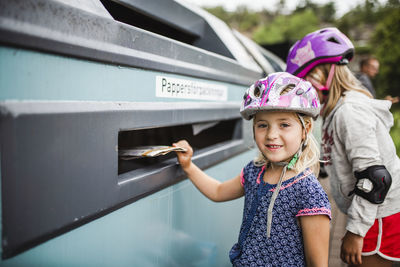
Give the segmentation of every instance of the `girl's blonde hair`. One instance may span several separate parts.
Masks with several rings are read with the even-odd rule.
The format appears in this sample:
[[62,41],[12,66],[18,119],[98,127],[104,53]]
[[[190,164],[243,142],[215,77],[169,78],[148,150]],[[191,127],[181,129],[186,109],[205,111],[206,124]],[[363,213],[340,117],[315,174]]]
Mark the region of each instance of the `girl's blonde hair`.
[[[303,118],[306,128],[309,128],[309,132],[301,126],[304,130],[308,136],[307,139],[307,143],[302,152],[299,158],[295,164],[293,170],[298,173],[309,167],[314,174],[318,174],[320,166],[319,161],[320,153],[319,148],[315,139],[312,133],[313,125],[313,121],[312,117],[308,116],[304,116],[299,114]],[[260,151],[258,155],[254,160],[254,165],[261,166],[269,164],[268,160]],[[297,116],[298,113],[292,112],[297,118],[298,122],[302,125],[300,120]],[[254,130],[254,125],[255,119],[253,119],[253,132]]]
[[[346,65],[336,65],[334,75],[329,89],[329,93],[323,110],[321,114],[323,118],[326,118],[334,108],[339,100],[341,96],[343,96],[346,91],[350,91],[352,90],[360,92],[366,95],[372,99],[372,95],[366,90],[365,90],[361,84]],[[332,64],[321,64],[314,68],[307,74],[320,83],[325,84]]]

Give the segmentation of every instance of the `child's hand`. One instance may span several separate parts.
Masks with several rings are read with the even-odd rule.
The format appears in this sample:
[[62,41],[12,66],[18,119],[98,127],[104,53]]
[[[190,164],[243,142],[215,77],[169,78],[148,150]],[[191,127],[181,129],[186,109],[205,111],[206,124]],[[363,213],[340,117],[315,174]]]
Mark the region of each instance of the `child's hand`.
[[184,152],[180,152],[176,151],[177,157],[179,162],[181,166],[184,170],[190,166],[191,164],[191,159],[193,155],[193,150],[192,148],[186,140],[180,140],[179,142],[171,144],[173,145],[171,146],[177,147],[181,147],[186,149],[188,151]]
[[341,259],[345,262],[350,265],[357,265],[362,264],[361,254],[363,245],[363,237],[352,233],[348,231],[347,231],[345,235],[342,240],[341,253]]

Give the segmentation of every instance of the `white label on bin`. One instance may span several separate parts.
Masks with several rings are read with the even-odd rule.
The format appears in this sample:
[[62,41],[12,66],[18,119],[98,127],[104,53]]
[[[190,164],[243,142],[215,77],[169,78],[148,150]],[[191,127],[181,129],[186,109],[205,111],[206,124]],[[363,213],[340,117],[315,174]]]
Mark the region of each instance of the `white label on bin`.
[[156,76],[156,97],[178,98],[189,99],[208,100],[227,101],[227,87],[223,85],[180,79],[162,76]]

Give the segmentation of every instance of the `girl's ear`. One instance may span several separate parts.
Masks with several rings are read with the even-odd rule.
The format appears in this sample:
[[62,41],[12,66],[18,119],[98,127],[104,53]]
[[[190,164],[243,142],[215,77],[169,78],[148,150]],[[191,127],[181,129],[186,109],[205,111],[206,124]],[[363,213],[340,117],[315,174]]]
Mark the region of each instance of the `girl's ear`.
[[311,125],[312,126],[310,121],[306,120],[308,121],[305,121],[305,131],[302,132],[302,138],[303,140],[307,137],[304,135],[309,134],[310,134],[311,129]]
[[307,134],[309,134],[311,130],[312,125],[310,121],[307,121],[306,124],[306,128]]

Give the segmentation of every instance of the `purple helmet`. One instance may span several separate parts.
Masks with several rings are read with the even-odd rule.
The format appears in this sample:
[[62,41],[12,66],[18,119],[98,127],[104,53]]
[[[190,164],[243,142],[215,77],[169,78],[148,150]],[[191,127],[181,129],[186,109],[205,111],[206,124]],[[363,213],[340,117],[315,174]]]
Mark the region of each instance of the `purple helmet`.
[[303,77],[314,67],[320,64],[325,63],[347,64],[353,57],[354,53],[354,46],[348,38],[336,28],[331,27],[329,28],[325,28],[308,34],[292,46],[288,54],[286,71],[299,77]]
[[[308,115],[315,118],[319,115],[320,105],[317,93],[310,83],[302,79],[285,72],[277,72],[269,75],[265,78],[257,81],[247,89],[241,106],[240,113],[244,119],[249,120],[259,111],[273,110],[276,111],[291,111]],[[290,89],[281,95],[281,92],[288,88]]]

